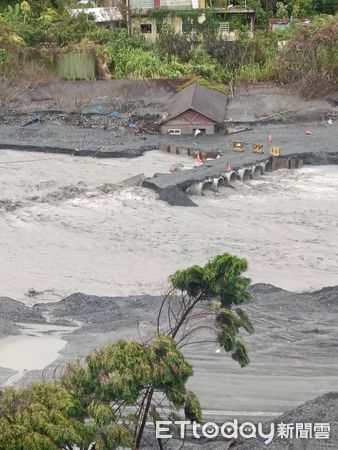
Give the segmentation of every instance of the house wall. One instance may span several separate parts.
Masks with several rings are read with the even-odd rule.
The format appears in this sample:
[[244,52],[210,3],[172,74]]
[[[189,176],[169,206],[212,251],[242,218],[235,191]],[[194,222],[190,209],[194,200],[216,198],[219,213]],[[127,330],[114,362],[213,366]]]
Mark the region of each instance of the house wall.
[[161,126],[161,134],[168,134],[168,129],[180,129],[182,134],[193,134],[195,129],[205,129],[206,134],[215,134],[215,122],[203,115],[193,110],[189,110],[172,119],[170,119]]
[[130,0],[130,5],[131,9],[141,9],[141,10],[161,8],[176,9],[190,9],[193,7],[192,0]]
[[[141,33],[144,38],[147,42],[155,43],[158,37],[158,33],[159,31],[155,19],[147,16],[133,16],[132,19],[132,33]],[[171,25],[175,33],[182,33],[182,28],[183,22],[182,17],[172,16],[168,15],[164,20],[164,23]],[[150,25],[151,31],[146,31],[144,25]]]
[[[144,38],[146,42],[155,43],[159,36],[160,31],[155,19],[144,14],[142,15],[132,15],[132,33],[141,33]],[[180,34],[183,32],[183,18],[180,16],[174,16],[169,14],[163,21],[163,23],[169,24],[173,29],[175,33]],[[228,22],[220,23],[220,27],[218,32],[218,36],[233,41],[237,39],[238,35],[238,31],[228,31]],[[202,38],[204,33],[193,29],[190,33],[192,35],[197,35]],[[142,29],[142,25],[146,25],[150,26],[150,31],[146,28]],[[249,32],[249,36],[253,38],[253,33]],[[188,31],[184,30],[186,33]]]

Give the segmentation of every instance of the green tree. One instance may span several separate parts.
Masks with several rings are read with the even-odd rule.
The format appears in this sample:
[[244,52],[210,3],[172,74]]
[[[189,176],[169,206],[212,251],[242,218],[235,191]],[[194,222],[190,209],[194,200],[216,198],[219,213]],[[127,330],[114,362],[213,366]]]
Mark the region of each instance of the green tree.
[[71,444],[76,442],[80,445],[89,440],[88,432],[79,417],[81,417],[80,404],[67,390],[55,384],[42,383],[34,385],[30,388],[20,389],[7,388],[0,391],[0,450],[71,450]]
[[315,3],[315,9],[316,13],[325,14],[329,14],[334,15],[338,10],[338,0],[316,0]]
[[[216,342],[244,368],[249,362],[248,354],[242,338],[242,331],[253,333],[253,326],[241,306],[252,299],[248,290],[250,280],[242,275],[247,269],[247,261],[224,253],[210,261],[204,266],[194,266],[177,272],[170,277],[171,286],[161,302],[153,334],[143,342],[118,341],[90,353],[83,362],[71,364],[58,384],[39,384],[23,390],[4,389],[0,396],[0,450],[71,450],[74,443],[86,450],[93,440],[101,450],[112,450],[119,446],[127,446],[140,450],[147,420],[179,419],[181,410],[187,420],[200,422],[202,418],[201,407],[197,396],[185,387],[194,370],[181,351],[184,347],[194,344],[200,346],[209,342]],[[158,440],[159,449],[164,449],[162,441]]]
[[290,3],[291,14],[293,17],[300,18],[309,16],[313,14],[314,12],[314,1],[312,0],[292,0]]
[[198,402],[193,394],[186,390],[185,384],[193,372],[191,365],[187,362],[175,343],[169,336],[157,335],[147,343],[127,342],[122,340],[108,345],[97,351],[91,353],[86,357],[85,364],[75,364],[71,365],[62,380],[63,386],[77,398],[90,421],[91,428],[96,431],[95,441],[100,449],[112,449],[119,445],[138,448],[140,443],[137,438],[142,424],[141,418],[149,392],[152,392],[152,404],[147,407],[147,416],[155,420],[161,416],[162,412],[161,403],[166,400],[170,409],[184,408],[188,419],[193,420],[201,420],[201,410]]
[[23,18],[24,23],[26,23],[28,17],[31,11],[31,9],[30,4],[26,1],[25,0],[20,3],[20,8],[22,12]]
[[[98,430],[97,440],[100,448],[109,449],[116,445],[126,444],[138,450],[140,448],[146,423],[150,419],[155,420],[163,417],[162,403],[166,404],[170,416],[177,414],[179,408],[184,408],[186,419],[201,421],[201,411],[197,396],[185,389],[186,382],[193,372],[191,366],[185,359],[180,349],[194,343],[200,345],[215,341],[244,368],[249,362],[247,351],[241,336],[241,330],[253,333],[253,327],[248,317],[240,306],[251,299],[248,289],[250,280],[242,275],[247,269],[247,261],[224,253],[203,266],[194,266],[185,270],[178,271],[170,277],[171,288],[163,298],[157,318],[156,334],[144,343],[120,341],[109,345],[87,356],[84,364],[71,365],[62,382],[64,387],[75,395]],[[201,336],[202,331],[208,333],[208,337]]]

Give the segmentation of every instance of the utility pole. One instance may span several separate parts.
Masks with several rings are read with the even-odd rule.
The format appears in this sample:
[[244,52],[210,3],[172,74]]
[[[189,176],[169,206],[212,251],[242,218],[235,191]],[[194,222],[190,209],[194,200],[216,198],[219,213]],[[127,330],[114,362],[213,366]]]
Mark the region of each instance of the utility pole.
[[266,14],[266,29],[268,33],[270,29],[270,2],[269,0],[265,0]]
[[128,36],[131,37],[132,33],[131,13],[130,0],[126,0],[127,12],[127,24]]

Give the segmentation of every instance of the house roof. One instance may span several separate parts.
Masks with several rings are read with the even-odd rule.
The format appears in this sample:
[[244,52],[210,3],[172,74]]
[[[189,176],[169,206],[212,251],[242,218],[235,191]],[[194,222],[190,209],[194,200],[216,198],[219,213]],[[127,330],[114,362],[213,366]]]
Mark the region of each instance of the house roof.
[[169,117],[162,122],[164,122],[177,116],[190,109],[194,110],[216,122],[222,122],[225,117],[226,99],[225,95],[217,91],[205,88],[195,83],[194,83],[189,86],[177,94],[175,96],[169,104],[168,109]]
[[106,7],[108,8],[100,7],[95,8],[86,8],[70,9],[70,16],[75,17],[82,13],[93,16],[96,23],[102,23],[106,22],[119,21],[123,19],[122,15],[117,7]]

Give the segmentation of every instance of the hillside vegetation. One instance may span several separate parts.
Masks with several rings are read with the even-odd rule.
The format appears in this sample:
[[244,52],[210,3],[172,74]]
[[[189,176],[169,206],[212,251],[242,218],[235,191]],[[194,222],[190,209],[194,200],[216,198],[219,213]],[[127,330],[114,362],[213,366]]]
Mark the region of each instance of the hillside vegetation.
[[302,94],[311,95],[335,88],[338,71],[337,65],[338,47],[337,40],[338,18],[331,15],[325,14],[314,15],[319,12],[335,12],[335,0],[316,2],[296,0],[285,2],[272,2],[272,13],[277,17],[312,15],[311,23],[303,24],[295,19],[292,26],[285,30],[277,32],[266,32],[263,28],[266,17],[259,0],[249,2],[256,10],[256,30],[253,38],[245,31],[246,27],[238,23],[238,39],[231,42],[217,36],[216,28],[212,22],[204,31],[203,39],[184,34],[180,35],[174,34],[170,26],[163,25],[157,44],[146,43],[140,34],[129,37],[124,22],[117,27],[98,28],[91,17],[81,14],[75,18],[69,15],[69,2],[65,0],[41,0],[32,2],[25,1],[18,3],[7,1],[0,13],[0,69],[1,79],[15,78],[15,84],[21,79],[36,81],[57,77],[57,67],[62,54],[72,51],[86,52],[95,56],[97,78],[192,78],[202,79],[207,84],[233,87],[235,82],[251,83],[269,81],[296,85]]

